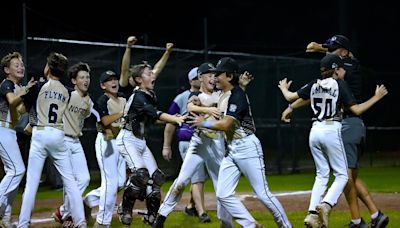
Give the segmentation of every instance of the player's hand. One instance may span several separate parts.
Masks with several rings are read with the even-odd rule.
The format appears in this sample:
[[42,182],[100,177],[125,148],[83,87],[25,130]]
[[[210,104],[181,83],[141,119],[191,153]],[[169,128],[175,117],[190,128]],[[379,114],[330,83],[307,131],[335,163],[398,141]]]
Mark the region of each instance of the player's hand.
[[164,160],[169,161],[171,160],[172,156],[172,151],[171,146],[163,146],[162,155],[164,159]]
[[291,107],[287,107],[282,114],[281,119],[282,121],[286,123],[290,123],[291,119],[291,117],[293,110]]
[[128,47],[132,47],[137,41],[137,38],[134,36],[129,36],[127,40],[127,45]]
[[376,85],[376,87],[375,96],[379,99],[383,98],[384,96],[388,94],[388,91],[384,85],[382,84],[383,85],[378,86],[380,85]]
[[247,87],[247,86],[254,78],[252,74],[247,71],[244,72],[244,73],[239,76],[239,85],[241,85],[245,87]]
[[186,115],[182,115],[184,116],[176,116],[175,121],[175,123],[179,125],[180,126],[182,126],[183,122],[184,123],[188,116]]
[[219,119],[221,117],[221,113],[217,107],[210,107],[206,110],[209,111],[206,113],[212,116],[217,119]]
[[191,124],[192,128],[193,127],[199,128],[202,127],[202,122],[204,121],[204,117],[196,114],[196,113],[191,112],[191,116],[188,117],[189,121],[185,121],[189,124]]
[[[34,80],[34,77],[31,77],[30,81],[27,83],[26,88],[27,89],[29,90],[31,88],[38,83],[37,82],[37,81]],[[26,92],[28,92],[27,90]]]
[[201,102],[198,96],[194,95],[195,96],[192,96],[189,98],[188,103],[192,103],[197,106],[201,106]]
[[170,52],[170,50],[171,52],[174,45],[173,43],[167,43],[166,46],[166,51]]
[[278,86],[281,90],[288,90],[292,83],[292,81],[288,81],[287,78],[283,78],[285,79],[280,80]]

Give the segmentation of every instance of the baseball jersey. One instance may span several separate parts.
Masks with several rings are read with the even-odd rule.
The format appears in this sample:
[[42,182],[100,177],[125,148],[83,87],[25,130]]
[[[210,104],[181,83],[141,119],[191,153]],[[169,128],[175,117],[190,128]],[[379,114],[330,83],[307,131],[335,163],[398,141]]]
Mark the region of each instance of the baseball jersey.
[[[187,90],[177,95],[170,106],[167,112],[168,114],[173,115],[177,114],[184,115],[187,113],[187,105],[189,97],[194,94],[189,91],[191,90]],[[178,141],[190,141],[191,138],[193,134],[193,128],[191,128],[189,124],[184,123],[180,126],[176,126],[176,134],[178,138]]]
[[225,115],[233,117],[235,119],[233,127],[229,131],[225,132],[226,134],[227,141],[231,141],[235,139],[239,139],[255,133],[256,129],[252,115],[250,104],[247,94],[238,86],[236,86],[231,90],[231,94],[228,101],[227,107],[225,111]]
[[300,98],[306,100],[310,99],[311,103],[311,106],[313,113],[312,121],[318,121],[330,120],[341,121],[342,119],[342,111],[344,106],[348,107],[352,105],[357,104],[357,102],[352,93],[346,82],[341,80],[336,80],[330,77],[322,80],[316,79],[304,86],[299,90],[297,92]]
[[161,111],[157,110],[156,105],[156,98],[154,92],[150,91],[146,91],[139,89],[135,89],[133,94],[130,97],[124,110],[124,117],[126,120],[125,128],[132,131],[135,136],[141,138],[145,137],[148,129],[148,126],[155,122],[159,118],[162,113]]
[[[217,107],[218,103],[221,93],[221,91],[216,91],[211,94],[203,93],[197,94],[202,106],[207,107]],[[197,129],[197,130],[209,138],[218,138],[220,133],[220,132],[214,130],[203,128],[199,128],[201,129]],[[215,120],[214,116],[206,114],[204,116],[205,120]]]
[[33,126],[49,126],[54,127],[59,129],[63,129],[63,115],[68,103],[69,97],[68,91],[60,81],[51,79],[44,82],[38,82],[34,88],[31,88],[31,91],[25,100],[28,103],[27,108],[31,107],[29,113],[30,124]]
[[[98,99],[97,101],[97,105],[96,109],[98,112],[101,118],[105,116],[114,114],[119,113],[123,110],[126,104],[126,99],[121,95],[123,94],[118,93],[118,95],[117,99],[113,99],[111,98],[106,94],[101,95]],[[111,123],[111,127],[117,128],[121,128],[123,124],[122,118],[121,118]]]
[[70,99],[64,114],[64,131],[66,135],[74,137],[78,137],[82,135],[82,129],[84,124],[84,120],[91,115],[91,110],[93,107],[93,103],[89,95],[82,97],[77,91],[73,90],[70,94]]
[[9,102],[8,101],[6,95],[9,93],[15,93],[18,88],[20,88],[20,85],[16,85],[13,81],[6,79],[5,79],[1,82],[0,87],[0,121],[10,124],[10,126],[13,126],[18,119],[16,110],[10,110]]

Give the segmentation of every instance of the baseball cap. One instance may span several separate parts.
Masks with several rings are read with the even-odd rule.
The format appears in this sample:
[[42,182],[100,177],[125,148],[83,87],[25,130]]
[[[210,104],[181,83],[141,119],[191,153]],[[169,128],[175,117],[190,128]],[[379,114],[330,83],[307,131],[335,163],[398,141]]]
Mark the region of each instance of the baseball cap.
[[239,70],[239,66],[237,62],[233,58],[229,57],[224,57],[219,60],[214,71],[214,72],[221,73],[225,72],[228,73],[237,73]]
[[322,46],[329,49],[331,51],[333,51],[339,48],[343,48],[349,51],[351,51],[351,46],[350,42],[348,38],[342,35],[334,35],[334,36],[328,39]]
[[193,67],[195,68],[192,68],[188,74],[188,79],[191,80],[196,79],[194,78],[198,77],[198,67]]
[[340,67],[344,67],[344,63],[341,57],[335,54],[328,54],[320,60],[320,68],[321,72],[322,72]]
[[207,74],[205,73],[215,72],[215,68],[213,64],[208,62],[206,62],[202,64],[198,67],[198,75]]
[[110,70],[103,72],[100,77],[100,82],[103,83],[110,80],[111,78],[115,78],[118,79],[118,77],[116,73]]

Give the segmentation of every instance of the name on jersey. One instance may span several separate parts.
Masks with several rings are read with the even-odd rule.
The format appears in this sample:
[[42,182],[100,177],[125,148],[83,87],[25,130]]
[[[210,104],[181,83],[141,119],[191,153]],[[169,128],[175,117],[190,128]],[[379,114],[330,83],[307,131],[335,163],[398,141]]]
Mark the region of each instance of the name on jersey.
[[45,99],[54,99],[59,100],[63,102],[67,101],[66,100],[66,97],[61,93],[53,91],[46,91],[44,92],[45,94]]
[[323,88],[320,86],[318,86],[314,88],[311,93],[313,95],[322,93],[326,93],[334,97],[337,97],[338,92],[337,89],[330,88],[326,89],[327,88]]
[[88,111],[87,109],[82,108],[75,106],[71,105],[68,110],[70,111],[68,112],[79,113],[84,116],[87,115]]

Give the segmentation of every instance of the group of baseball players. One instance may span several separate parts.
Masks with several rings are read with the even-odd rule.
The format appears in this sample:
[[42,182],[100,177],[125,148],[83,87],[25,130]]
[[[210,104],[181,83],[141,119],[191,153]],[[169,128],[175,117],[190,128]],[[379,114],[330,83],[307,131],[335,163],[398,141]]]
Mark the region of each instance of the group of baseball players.
[[[59,53],[50,53],[44,69],[44,79],[36,81],[32,78],[24,87],[21,83],[26,70],[21,56],[17,51],[2,57],[1,65],[6,77],[0,84],[0,154],[6,173],[0,184],[0,227],[12,227],[11,207],[21,181],[26,172],[26,183],[17,227],[29,227],[36,196],[45,160],[49,155],[62,178],[64,187],[64,201],[53,213],[54,219],[65,227],[87,227],[88,223],[94,222],[94,227],[110,227],[114,208],[117,204],[120,223],[131,226],[135,200],[146,201],[147,213],[143,214],[143,221],[155,228],[163,227],[167,218],[181,198],[185,187],[191,182],[191,199],[184,211],[187,215],[198,216],[201,223],[211,222],[204,205],[204,183],[209,176],[216,192],[217,214],[221,227],[234,227],[232,218],[243,227],[263,227],[253,217],[244,205],[235,195],[235,189],[242,174],[247,178],[259,200],[271,212],[278,227],[292,227],[283,207],[276,197],[270,192],[266,176],[263,149],[255,133],[256,129],[246,88],[253,78],[249,72],[241,73],[239,65],[232,57],[221,58],[216,65],[206,62],[192,69],[188,75],[191,88],[176,97],[167,112],[158,111],[154,89],[156,79],[166,64],[173,47],[173,43],[167,43],[165,52],[154,68],[146,62],[131,66],[131,48],[138,40],[133,36],[127,38],[127,46],[122,60],[120,76],[110,70],[103,72],[100,77],[100,86],[104,93],[93,102],[88,92],[91,78],[89,64],[80,62],[69,67],[67,57]],[[293,110],[311,103],[313,114],[313,122],[310,134],[310,148],[316,167],[316,177],[310,201],[309,212],[304,221],[306,227],[328,227],[329,213],[343,191],[346,195],[352,218],[349,227],[368,227],[360,215],[357,198],[361,199],[367,206],[371,214],[371,227],[385,227],[390,219],[377,208],[365,185],[357,176],[359,164],[359,150],[365,137],[365,129],[360,115],[388,93],[384,85],[377,86],[374,97],[361,104],[361,85],[358,62],[352,54],[349,40],[344,36],[336,35],[323,44],[312,42],[307,47],[308,52],[327,52],[326,56],[321,60],[321,76],[295,92],[288,91],[291,83],[285,77],[278,86],[284,96],[291,104],[282,114],[282,121],[289,122]],[[183,163],[178,176],[162,200],[161,187],[165,178],[146,142],[149,126],[157,122],[166,123],[164,134],[163,158],[170,161],[172,152],[171,147],[174,131],[178,137]],[[101,175],[101,186],[83,195],[91,179],[84,152],[80,141],[84,120],[93,114],[96,118],[98,134],[95,143],[95,151]],[[14,128],[24,112],[29,112],[29,123],[24,129],[32,135],[27,171],[23,163]],[[59,80],[67,74],[74,88],[65,87]],[[330,169],[334,172],[335,180],[326,193]],[[98,206],[96,221],[92,221],[91,209]],[[122,203],[117,203],[117,193],[123,189]]]

